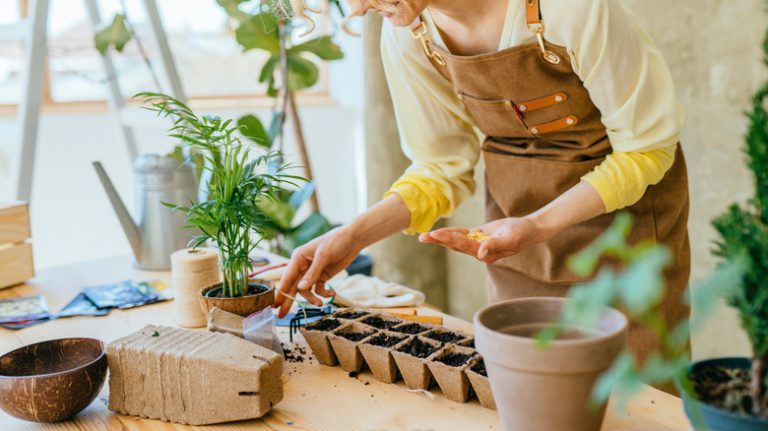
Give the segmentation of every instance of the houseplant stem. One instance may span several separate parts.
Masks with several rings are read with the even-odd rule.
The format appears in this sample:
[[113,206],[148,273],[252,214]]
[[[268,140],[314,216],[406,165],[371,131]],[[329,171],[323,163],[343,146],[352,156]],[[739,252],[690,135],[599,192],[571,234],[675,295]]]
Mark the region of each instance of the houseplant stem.
[[[313,174],[304,137],[303,130],[295,100],[295,96],[293,91],[288,90],[287,95],[288,112],[292,122],[297,149],[301,162],[305,172],[305,177],[309,182],[313,181]],[[309,198],[310,211],[314,212],[319,212],[319,203],[317,190]]]

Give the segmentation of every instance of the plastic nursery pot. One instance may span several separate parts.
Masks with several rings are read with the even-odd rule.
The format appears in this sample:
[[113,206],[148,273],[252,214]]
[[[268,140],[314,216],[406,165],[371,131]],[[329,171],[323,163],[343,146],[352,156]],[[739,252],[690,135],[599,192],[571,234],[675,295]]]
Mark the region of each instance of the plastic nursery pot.
[[465,372],[476,395],[481,405],[490,409],[496,409],[496,406],[484,362],[484,360],[478,354],[465,371]]
[[542,431],[559,430],[580,431],[599,431],[604,418],[605,406],[589,406],[590,395],[595,382],[625,347],[627,335],[627,318],[615,309],[605,309],[595,332],[589,333],[574,328],[566,330],[559,339],[552,341],[547,348],[541,348],[532,337],[558,318],[567,299],[562,298],[526,298],[500,302],[481,309],[474,318],[476,348],[483,357],[503,428],[508,431]]
[[449,345],[432,357],[427,363],[428,367],[438,384],[444,396],[448,399],[455,402],[466,402],[469,397],[469,391],[470,385],[465,370],[473,358],[477,353],[474,349],[453,345]]
[[358,346],[372,335],[376,334],[376,330],[366,325],[355,322],[350,322],[329,334],[328,338],[331,344],[342,369],[349,372],[359,372],[366,364]]
[[398,372],[397,365],[392,355],[392,350],[407,340],[407,335],[382,330],[368,339],[366,342],[362,343],[358,346],[363,357],[375,378],[379,381],[385,383],[394,383],[398,378]]
[[254,279],[249,284],[249,294],[241,297],[218,297],[221,291],[221,283],[201,289],[199,297],[200,305],[204,316],[208,316],[211,308],[216,307],[222,310],[245,317],[271,306],[274,301],[274,283],[268,280]]
[[414,336],[399,345],[391,352],[406,385],[410,389],[416,389],[427,390],[432,385],[433,377],[427,365],[427,360],[441,348],[440,342],[418,336]]
[[331,316],[327,316],[309,325],[299,328],[302,335],[320,364],[328,366],[334,366],[338,364],[338,360],[328,338],[329,333],[342,325],[341,321]]
[[686,385],[680,379],[676,382],[684,403],[685,412],[695,429],[705,429],[721,431],[763,431],[768,430],[768,420],[755,417],[742,415],[721,409],[701,401],[693,389],[692,373],[710,368],[744,369],[749,371],[751,366],[751,358],[719,358],[695,362],[690,365],[685,375]]

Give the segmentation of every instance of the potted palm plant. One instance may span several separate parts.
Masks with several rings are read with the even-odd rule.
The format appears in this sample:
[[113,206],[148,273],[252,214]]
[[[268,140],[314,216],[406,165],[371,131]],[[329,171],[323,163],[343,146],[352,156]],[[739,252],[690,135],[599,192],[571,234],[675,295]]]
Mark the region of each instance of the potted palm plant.
[[167,205],[186,214],[188,225],[198,229],[202,233],[190,242],[193,249],[211,241],[218,248],[223,282],[200,291],[201,306],[205,315],[212,306],[243,316],[247,316],[271,305],[274,298],[274,287],[266,281],[252,280],[249,275],[252,271],[251,253],[266,234],[267,218],[258,203],[264,199],[276,199],[277,193],[287,184],[295,187],[304,179],[285,173],[291,167],[282,163],[275,165],[280,155],[242,141],[239,133],[240,127],[233,125],[233,121],[211,116],[199,116],[183,103],[169,96],[155,93],[140,93],[136,97],[145,98],[144,107],[173,122],[168,135],[178,139],[194,153],[204,157],[203,183],[204,197],[189,206]]
[[[754,176],[755,194],[746,205],[733,205],[712,223],[719,235],[714,252],[721,258],[721,265],[741,260],[744,265],[744,272],[736,288],[725,295],[728,304],[736,309],[752,347],[752,358],[720,358],[697,362],[689,367],[685,380],[688,389],[682,393],[689,416],[696,415],[708,428],[726,431],[768,430],[768,393],[766,380],[768,372],[768,114],[765,105],[768,94],[768,82],[753,95],[752,105],[748,113],[749,125],[746,141],[747,163]],[[768,33],[764,45],[764,60],[768,65]]]

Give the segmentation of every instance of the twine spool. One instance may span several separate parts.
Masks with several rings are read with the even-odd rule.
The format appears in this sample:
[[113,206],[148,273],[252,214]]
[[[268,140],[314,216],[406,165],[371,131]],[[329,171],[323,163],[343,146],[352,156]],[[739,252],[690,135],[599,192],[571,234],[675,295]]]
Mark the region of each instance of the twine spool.
[[198,248],[194,250],[187,248],[175,252],[171,255],[172,281],[175,292],[176,323],[180,326],[190,328],[202,327],[207,325],[207,317],[201,311],[198,298],[200,290],[215,284],[221,282],[221,272],[219,267],[218,250],[211,248]]

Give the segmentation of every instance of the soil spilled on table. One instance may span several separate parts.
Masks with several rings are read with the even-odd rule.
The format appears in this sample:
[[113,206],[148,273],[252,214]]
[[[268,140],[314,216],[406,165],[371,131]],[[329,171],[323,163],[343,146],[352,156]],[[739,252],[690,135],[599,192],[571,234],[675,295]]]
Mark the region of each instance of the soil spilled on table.
[[417,334],[425,331],[427,328],[417,323],[411,323],[409,324],[405,324],[398,327],[392,328],[392,330],[397,332],[409,334]]
[[336,314],[336,317],[350,320],[354,320],[370,314],[369,312],[363,311],[347,311]]
[[373,334],[373,332],[338,332],[337,335],[351,341],[356,342],[361,340]]
[[471,355],[462,353],[453,352],[449,352],[436,359],[437,361],[445,364],[452,367],[458,367],[466,363],[471,357]]
[[700,401],[718,408],[739,414],[751,416],[752,399],[750,393],[751,372],[747,369],[732,368],[717,366],[696,369],[691,376],[695,391]]
[[434,332],[427,333],[426,337],[444,343],[454,343],[464,338],[464,336],[453,332],[445,331],[432,331]]
[[435,352],[439,348],[424,342],[418,338],[414,338],[409,342],[399,348],[398,351],[414,356],[418,358],[425,358]]
[[341,326],[341,322],[339,320],[331,318],[326,319],[322,319],[307,327],[307,329],[319,331],[331,331]]
[[283,355],[286,362],[291,363],[302,363],[310,360],[306,350],[303,346],[296,346],[292,349],[285,345],[286,344],[281,343],[283,350]]
[[481,376],[487,377],[487,371],[484,362],[484,360],[481,360],[471,367],[471,370],[478,374],[483,375]]
[[362,323],[369,325],[378,329],[389,329],[394,326],[395,326],[402,322],[394,320],[389,320],[382,318],[378,316],[372,316],[363,320]]
[[371,338],[367,343],[375,346],[388,347],[392,347],[405,339],[405,337],[392,336],[388,334],[381,333]]

